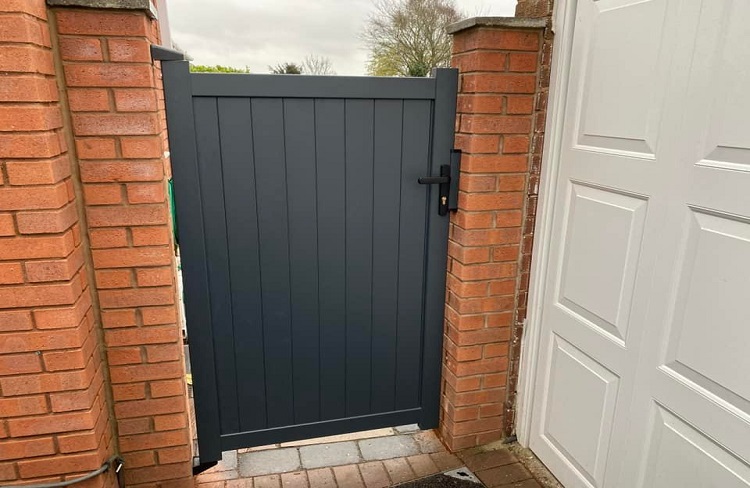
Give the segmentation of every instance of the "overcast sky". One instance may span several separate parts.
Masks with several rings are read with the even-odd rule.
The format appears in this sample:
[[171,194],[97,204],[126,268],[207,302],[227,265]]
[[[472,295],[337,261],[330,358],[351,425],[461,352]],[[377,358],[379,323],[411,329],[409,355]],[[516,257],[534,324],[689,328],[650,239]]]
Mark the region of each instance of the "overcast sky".
[[[218,64],[240,67],[248,66],[253,73],[267,73],[268,66],[283,62],[299,62],[308,54],[326,56],[331,59],[337,74],[354,75],[364,74],[367,55],[358,36],[373,7],[372,0],[167,0],[173,42],[193,57],[196,64]],[[516,0],[456,0],[460,9],[472,15],[513,16]]]

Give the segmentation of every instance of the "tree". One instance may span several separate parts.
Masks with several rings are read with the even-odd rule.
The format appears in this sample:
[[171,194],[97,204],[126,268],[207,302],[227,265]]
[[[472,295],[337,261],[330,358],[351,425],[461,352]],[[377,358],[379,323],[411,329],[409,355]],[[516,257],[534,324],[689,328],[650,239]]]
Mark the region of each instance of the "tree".
[[313,75],[335,75],[336,73],[333,69],[332,61],[327,57],[322,56],[308,55],[303,60],[301,67],[303,73]]
[[302,74],[303,68],[295,63],[286,62],[284,63],[278,63],[275,67],[269,66],[269,70],[274,74]]
[[380,76],[427,76],[433,68],[449,66],[451,51],[451,39],[445,30],[448,25],[459,20],[461,16],[455,5],[455,0],[376,0],[375,11],[369,18],[362,37],[370,52],[367,68],[369,74]]
[[228,66],[218,65],[196,65],[190,64],[190,72],[199,72],[222,73],[250,73],[249,67],[241,68],[236,68]]

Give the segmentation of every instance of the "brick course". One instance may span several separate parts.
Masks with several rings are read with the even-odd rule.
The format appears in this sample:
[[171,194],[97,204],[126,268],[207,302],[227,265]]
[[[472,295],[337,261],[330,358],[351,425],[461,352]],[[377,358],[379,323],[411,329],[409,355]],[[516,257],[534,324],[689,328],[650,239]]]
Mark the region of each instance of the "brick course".
[[[98,468],[114,451],[113,431],[108,412],[101,351],[98,345],[97,328],[84,261],[86,250],[66,139],[63,109],[59,96],[48,14],[43,0],[5,1],[0,6],[0,69],[3,73],[0,90],[0,413],[0,482],[55,481]],[[110,472],[88,483],[88,487],[113,486],[114,477]]]
[[163,107],[156,102],[162,100],[159,68],[151,64],[150,45],[157,40],[158,26],[143,12],[92,10],[60,8],[54,10],[61,47],[62,66],[70,104],[70,119],[78,158],[94,275],[113,399],[113,408],[119,434],[119,450],[125,461],[124,479],[128,486],[167,484],[171,487],[192,486],[192,450],[188,428],[181,336],[177,322],[173,243],[171,237],[166,187],[169,164],[164,158],[165,146]]
[[[182,350],[177,316],[171,232],[165,188],[170,163],[164,159],[166,138],[159,68],[150,63],[150,45],[158,39],[158,27],[145,12],[66,8],[49,9],[43,0],[5,0],[0,9],[0,323],[0,482],[57,481],[96,469],[115,451],[126,459],[125,482],[130,486],[192,486],[190,437],[188,431]],[[116,485],[112,471],[85,483],[88,488]]]
[[525,309],[530,247],[525,240],[531,238],[536,190],[533,146],[536,141],[538,122],[535,104],[540,84],[540,57],[544,39],[542,29],[479,25],[455,33],[452,63],[460,72],[455,145],[464,152],[457,213],[452,216],[449,239],[449,264],[447,286],[445,352],[440,433],[449,448],[459,450],[504,438],[512,432],[512,417],[509,391],[515,388],[515,382],[509,384],[509,371],[514,375],[518,351],[516,346]]

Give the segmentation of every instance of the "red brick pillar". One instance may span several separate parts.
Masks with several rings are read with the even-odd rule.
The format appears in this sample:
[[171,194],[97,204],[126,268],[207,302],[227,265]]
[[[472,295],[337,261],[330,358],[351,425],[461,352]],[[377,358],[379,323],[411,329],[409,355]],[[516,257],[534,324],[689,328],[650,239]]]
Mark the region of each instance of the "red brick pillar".
[[[129,485],[191,486],[192,480],[192,453],[188,422],[181,335],[178,321],[173,245],[166,188],[170,165],[165,156],[163,109],[160,70],[151,63],[150,45],[158,40],[158,26],[151,13],[148,9],[122,10],[103,8],[82,9],[66,7],[52,9],[51,17],[55,19],[60,58],[64,74],[60,82],[66,92],[82,187],[99,306],[112,388],[114,415],[117,421],[118,447],[125,461],[125,482]],[[88,3],[65,1],[64,5]],[[107,5],[118,5],[118,1],[108,1]],[[124,7],[138,2],[123,2]]]
[[530,178],[532,146],[531,140],[535,125],[535,98],[539,85],[538,70],[544,20],[476,18],[452,26],[454,40],[452,64],[460,70],[456,147],[464,151],[459,198],[459,210],[452,216],[449,247],[448,295],[446,307],[445,354],[441,433],[449,448],[456,450],[501,439],[508,434],[504,429],[511,346],[514,325],[519,323],[518,311],[525,306],[525,291],[528,281],[530,240],[522,238],[525,223],[533,219],[534,207],[531,196],[536,190],[536,181]]
[[[0,485],[31,481],[50,482],[75,477],[100,467],[114,451],[113,434],[107,402],[106,372],[99,343],[99,332],[86,265],[87,248],[80,215],[80,197],[71,164],[73,155],[69,152],[58,90],[48,14],[44,0],[3,0],[0,4]],[[90,481],[87,487],[114,486],[114,477],[111,471]]]

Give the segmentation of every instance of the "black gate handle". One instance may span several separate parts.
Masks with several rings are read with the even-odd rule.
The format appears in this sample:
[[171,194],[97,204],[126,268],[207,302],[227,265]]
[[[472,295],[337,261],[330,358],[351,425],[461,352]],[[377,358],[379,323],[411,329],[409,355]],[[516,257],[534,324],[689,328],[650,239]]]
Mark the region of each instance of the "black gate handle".
[[437,177],[422,177],[418,179],[418,184],[443,184],[450,183],[450,177],[439,176]]
[[439,184],[439,192],[438,214],[442,216],[446,215],[448,212],[448,195],[449,197],[451,179],[450,174],[450,165],[446,164],[440,166],[440,176],[433,176],[423,177],[418,179],[418,184]]
[[461,154],[461,150],[453,150],[451,156],[451,164],[445,164],[440,166],[440,176],[430,176],[418,178],[417,182],[420,184],[438,184],[439,188],[438,195],[439,199],[438,204],[438,214],[442,216],[446,215],[449,210],[457,210],[457,205],[458,189],[459,169]]

